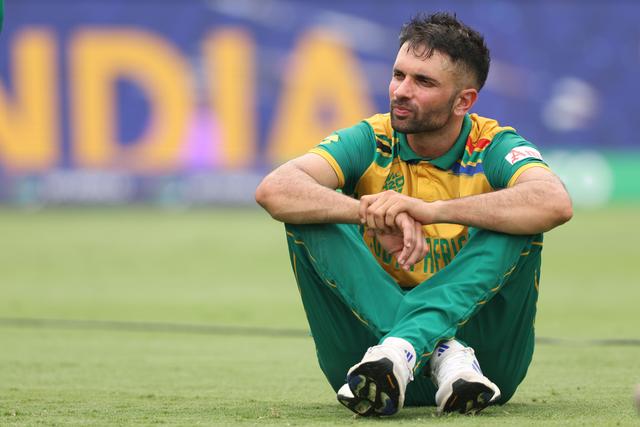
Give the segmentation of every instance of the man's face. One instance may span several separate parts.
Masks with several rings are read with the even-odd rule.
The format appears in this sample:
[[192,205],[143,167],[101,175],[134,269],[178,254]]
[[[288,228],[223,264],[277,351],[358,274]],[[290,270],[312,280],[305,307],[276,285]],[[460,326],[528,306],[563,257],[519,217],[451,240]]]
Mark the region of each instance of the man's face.
[[456,76],[453,65],[447,55],[436,51],[428,58],[417,57],[412,49],[407,49],[406,43],[399,50],[393,69],[393,75],[389,87],[391,122],[393,128],[397,131],[408,134],[412,134],[437,131],[446,125],[451,118],[453,107],[457,97]]

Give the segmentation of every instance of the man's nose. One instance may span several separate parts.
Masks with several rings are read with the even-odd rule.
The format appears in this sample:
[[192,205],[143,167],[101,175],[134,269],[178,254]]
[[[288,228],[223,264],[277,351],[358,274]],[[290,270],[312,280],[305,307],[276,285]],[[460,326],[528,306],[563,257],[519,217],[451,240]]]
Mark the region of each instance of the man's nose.
[[410,98],[412,91],[411,85],[408,79],[403,79],[400,83],[396,88],[393,93],[397,100],[398,99],[403,99]]

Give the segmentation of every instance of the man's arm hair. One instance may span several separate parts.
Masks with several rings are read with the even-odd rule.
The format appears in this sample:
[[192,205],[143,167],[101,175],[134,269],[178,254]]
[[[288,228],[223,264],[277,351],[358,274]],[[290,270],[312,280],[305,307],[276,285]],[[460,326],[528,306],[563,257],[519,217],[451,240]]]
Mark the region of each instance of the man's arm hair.
[[534,167],[523,172],[512,187],[493,192],[454,199],[428,202],[391,191],[361,197],[359,215],[362,223],[366,223],[370,229],[386,231],[398,214],[406,212],[415,220],[422,224],[453,223],[511,234],[529,235],[547,231],[569,220],[572,216],[571,200],[562,183],[551,171],[541,167]]
[[[523,172],[512,187],[493,192],[456,199],[434,202],[427,211],[431,223],[453,223],[512,234],[535,234],[547,231],[570,220],[573,214],[571,199],[560,179],[547,169],[539,167],[534,167]],[[417,221],[425,219],[418,216]]]
[[266,176],[256,189],[255,197],[257,202],[276,220],[293,224],[322,223],[358,223],[358,213],[359,201],[336,191],[339,182],[336,173],[328,162],[318,154],[308,153],[282,165]]

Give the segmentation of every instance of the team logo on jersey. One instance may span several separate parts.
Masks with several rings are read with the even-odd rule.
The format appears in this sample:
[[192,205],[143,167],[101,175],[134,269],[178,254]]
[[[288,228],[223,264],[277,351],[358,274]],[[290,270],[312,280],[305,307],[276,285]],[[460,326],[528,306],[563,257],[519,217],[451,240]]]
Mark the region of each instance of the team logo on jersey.
[[393,190],[400,193],[403,188],[405,180],[404,176],[400,173],[391,172],[387,177],[383,186],[383,190]]
[[534,148],[521,146],[513,148],[504,158],[512,165],[522,160],[532,158],[540,160],[544,160],[543,159],[539,151]]

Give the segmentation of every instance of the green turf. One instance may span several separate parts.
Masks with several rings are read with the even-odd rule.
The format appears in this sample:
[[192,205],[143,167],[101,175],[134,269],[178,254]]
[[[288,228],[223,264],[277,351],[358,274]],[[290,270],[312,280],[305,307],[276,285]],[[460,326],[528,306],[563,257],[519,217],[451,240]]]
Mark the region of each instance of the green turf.
[[640,208],[631,206],[579,212],[570,224],[546,235],[537,331],[539,336],[569,340],[556,345],[539,344],[529,375],[510,404],[489,409],[479,416],[435,418],[432,408],[408,408],[397,417],[385,420],[356,419],[334,401],[334,395],[320,373],[310,338],[244,335],[231,329],[222,334],[151,331],[101,328],[17,326],[5,320],[9,318],[104,320],[305,329],[304,316],[289,267],[281,226],[257,210],[166,212],[148,209],[0,211],[0,272],[0,425],[308,425],[450,424],[455,425],[640,425],[632,403],[632,387],[640,381],[640,346],[593,345],[590,340],[619,338],[640,339],[638,306],[640,291],[634,272],[640,253],[636,246],[640,233],[636,225]]

